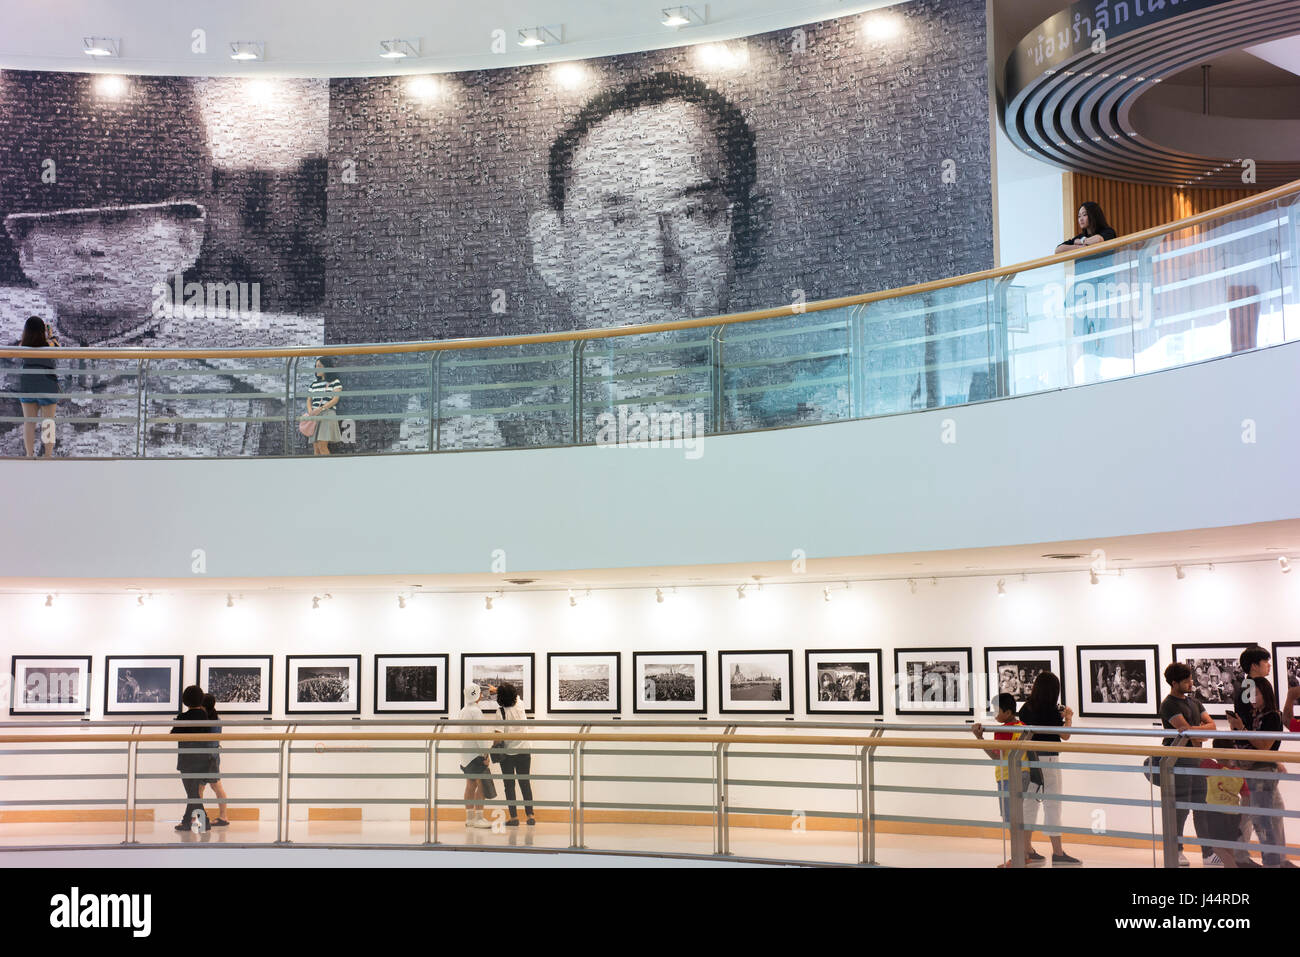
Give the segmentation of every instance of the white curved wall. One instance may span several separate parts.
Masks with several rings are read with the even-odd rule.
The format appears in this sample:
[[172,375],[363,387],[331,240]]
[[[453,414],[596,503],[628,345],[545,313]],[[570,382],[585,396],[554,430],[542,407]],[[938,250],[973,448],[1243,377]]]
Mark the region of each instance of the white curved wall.
[[[683,451],[592,447],[407,456],[253,461],[19,461],[0,464],[0,517],[10,546],[0,550],[0,576],[101,577],[189,577],[196,548],[204,551],[208,577],[487,572],[495,549],[504,549],[509,571],[787,560],[797,547],[814,558],[992,546],[1265,522],[1299,516],[1300,410],[1299,344],[1289,345],[1127,380],[967,407],[845,423],[705,439],[702,456],[689,460]],[[1243,442],[1244,420],[1254,421],[1256,442]],[[947,421],[955,425],[955,443],[942,442]]]

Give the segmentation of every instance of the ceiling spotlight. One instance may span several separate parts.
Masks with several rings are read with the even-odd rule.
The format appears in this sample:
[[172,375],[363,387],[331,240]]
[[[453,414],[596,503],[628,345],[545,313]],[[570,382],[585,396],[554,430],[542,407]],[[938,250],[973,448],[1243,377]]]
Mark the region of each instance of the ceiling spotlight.
[[114,38],[92,37],[84,37],[83,42],[83,52],[87,55],[94,57],[115,57],[120,55],[120,40]]
[[1177,580],[1183,580],[1186,576],[1186,572],[1181,564],[1175,564],[1174,568]]
[[738,600],[745,599],[745,591],[746,585],[742,584],[736,588],[737,596]]
[[387,59],[397,59],[418,56],[417,44],[402,39],[384,40],[380,43],[382,51],[379,57]]
[[234,601],[233,595],[229,594],[227,596],[226,607],[230,608],[234,606],[235,602]]
[[1291,570],[1290,560],[1285,556],[1278,556],[1278,562],[1280,569],[1283,574],[1288,574]]
[[664,593],[661,588],[656,588],[655,593],[656,603],[663,603],[665,599]]
[[265,45],[262,41],[235,41],[230,43],[230,59],[238,61],[264,60]]
[[397,599],[399,609],[405,609],[406,605],[406,598],[402,595],[398,594]]
[[1095,570],[1090,570],[1089,576],[1091,585],[1098,585],[1100,581],[1098,574]]
[[320,605],[320,598],[317,596],[312,596],[312,609],[319,609]]
[[674,29],[694,23],[703,24],[707,19],[691,6],[679,6],[663,9],[661,23],[666,27]]
[[1208,566],[1208,571],[1212,573],[1215,571],[1215,564],[1211,562]]
[[938,587],[938,582],[937,577],[933,577],[929,580],[932,587]]
[[912,594],[917,594],[917,581],[913,578],[907,579],[907,584]]
[[143,607],[145,603],[145,599],[143,594],[137,596],[137,603],[138,607]]
[[53,596],[47,594],[44,607],[52,607],[53,603]]
[[562,43],[563,25],[552,25],[518,29],[518,45],[527,48],[536,47],[550,43]]
[[999,579],[997,583],[997,593],[998,597],[1005,597],[1007,593],[1005,579]]
[[823,589],[823,598],[825,602],[830,602],[832,599],[831,590],[828,584]]
[[568,594],[568,602],[571,607],[577,607],[577,600],[573,593],[573,591],[569,589]]

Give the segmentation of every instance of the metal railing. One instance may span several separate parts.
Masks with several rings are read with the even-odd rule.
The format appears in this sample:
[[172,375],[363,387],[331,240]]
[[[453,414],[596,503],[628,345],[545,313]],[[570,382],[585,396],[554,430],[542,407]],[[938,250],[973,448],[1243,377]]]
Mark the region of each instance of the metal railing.
[[[1160,746],[1169,730],[1070,727],[1070,742],[976,740],[967,725],[790,723],[786,722],[530,720],[527,729],[500,730],[500,721],[407,720],[222,720],[222,734],[169,735],[171,721],[9,722],[0,738],[5,772],[0,778],[0,849],[175,844],[170,826],[142,838],[139,825],[158,809],[183,806],[177,778],[211,779],[213,772],[182,774],[172,768],[179,743],[220,742],[223,768],[215,775],[230,783],[229,806],[258,809],[256,835],[238,834],[240,845],[302,845],[301,828],[308,827],[307,843],[345,846],[350,842],[315,838],[299,809],[370,809],[356,832],[365,845],[521,849],[519,842],[448,842],[448,820],[461,835],[467,803],[489,807],[493,834],[527,835],[522,848],[865,865],[909,863],[906,837],[882,859],[879,835],[907,828],[990,837],[996,827],[1013,867],[1024,865],[1028,833],[1035,830],[1070,840],[1150,848],[1153,866],[1178,867],[1180,843],[1228,855],[1257,850],[1269,856],[1300,852],[1280,843],[1178,835],[1177,812],[1218,813],[1256,822],[1300,816],[1300,811],[1207,803],[1197,779],[1224,775],[1256,782],[1296,782],[1280,762],[1300,760],[1300,752],[1244,751]],[[502,778],[501,774],[464,774],[475,741],[524,741],[535,762],[527,773],[506,776],[536,786],[535,794],[473,801],[460,791],[466,779]],[[72,833],[51,842],[50,814],[72,820],[89,811],[121,813],[120,838]],[[1030,769],[1048,767],[1089,775],[1090,794],[1027,791]],[[1087,810],[1088,824],[1037,825],[1025,818],[1032,801]],[[507,822],[525,802],[527,817],[568,824],[564,837],[549,829],[539,845],[528,825],[512,831]],[[1225,759],[1276,764],[1278,769],[1211,770],[1195,766],[1196,760]],[[1286,745],[1300,740],[1300,734],[1207,732],[1197,738],[1281,738]],[[28,837],[11,816],[16,809],[45,816],[39,834]],[[1150,816],[1150,827],[1098,825],[1116,812]],[[645,825],[660,825],[653,848],[624,840]],[[990,788],[989,775],[999,766],[1007,771],[1005,787]],[[993,746],[1007,755],[999,760],[973,753]],[[804,838],[819,829],[838,839],[816,842]],[[1045,749],[1062,755],[1050,765],[1035,754]],[[998,798],[1006,799],[1001,818],[989,816]],[[1150,775],[1142,760],[1150,755],[1160,760]]]
[[[312,442],[300,433],[317,356],[333,357],[343,387],[334,452],[397,453],[588,444],[683,444],[707,435],[865,418],[1037,393],[1142,374],[1300,340],[1300,287],[1297,276],[1300,181],[1188,219],[1059,256],[904,288],[715,317],[571,332],[446,341],[229,350],[108,348],[1,349],[0,457],[24,455],[24,429],[37,449],[49,438],[61,457],[237,457],[311,454]],[[19,371],[21,361],[38,353],[59,363],[57,404],[37,407],[34,400],[48,397],[41,372]],[[24,398],[38,415],[28,420],[17,407]]]

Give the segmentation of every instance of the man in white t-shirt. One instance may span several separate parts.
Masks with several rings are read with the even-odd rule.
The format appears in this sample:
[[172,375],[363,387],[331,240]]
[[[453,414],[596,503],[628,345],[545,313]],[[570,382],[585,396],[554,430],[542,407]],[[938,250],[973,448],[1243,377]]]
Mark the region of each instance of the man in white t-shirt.
[[[467,750],[463,753],[467,761],[460,768],[467,776],[465,795],[466,807],[466,827],[490,829],[492,825],[485,818],[483,800],[495,797],[495,788],[487,777],[471,777],[471,775],[490,775],[489,757],[490,743],[486,740],[466,740],[465,745]],[[457,721],[484,721],[485,715],[478,703],[481,697],[481,690],[478,685],[472,683],[465,686],[464,693],[465,706],[455,715]]]

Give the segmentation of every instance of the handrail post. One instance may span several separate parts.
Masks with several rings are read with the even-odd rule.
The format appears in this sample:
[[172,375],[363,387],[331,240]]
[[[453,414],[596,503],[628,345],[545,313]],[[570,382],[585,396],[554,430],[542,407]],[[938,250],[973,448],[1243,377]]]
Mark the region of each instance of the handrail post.
[[1010,832],[1010,839],[1012,867],[1019,868],[1024,867],[1027,855],[1027,836],[1024,830],[1022,771],[1023,755],[1029,753],[1011,750],[1008,757],[1007,797],[1008,802],[1008,825]]
[[570,848],[578,848],[578,837],[577,830],[579,798],[578,787],[579,767],[578,752],[579,742],[575,739],[572,743],[570,753]]
[[[424,779],[425,789],[425,809],[424,844],[430,844],[431,830],[431,820],[433,804],[432,766],[433,760],[434,737],[430,736],[426,744],[425,758],[426,762]],[[438,732],[435,728],[434,735]]]
[[433,742],[433,751],[432,758],[433,762],[432,799],[431,813],[432,817],[432,843],[436,845],[439,841],[438,825],[439,803],[439,770],[440,742],[436,737]]
[[[133,740],[128,742],[126,768],[126,792],[125,796],[126,808],[124,827],[124,844],[132,843],[132,837],[135,801],[137,796],[135,792],[136,780],[136,767],[138,748],[138,741]],[[132,734],[135,734],[139,726],[132,727]]]
[[583,427],[582,421],[584,412],[583,393],[584,382],[583,369],[583,361],[587,340],[583,339],[575,342],[572,351],[571,414],[571,444],[577,445],[582,443]]
[[[728,776],[728,756],[729,742],[723,742],[719,743],[719,755],[718,766],[719,772],[718,785],[719,835],[720,855],[730,855],[729,791],[727,782]],[[735,733],[737,725],[729,725],[724,729],[723,734],[728,736]]]
[[[577,760],[577,801],[576,828],[577,842],[575,846],[580,849],[585,847],[585,763],[584,742],[577,742],[576,756]],[[579,733],[586,733],[590,731],[592,725],[581,725]]]
[[150,360],[146,359],[138,360],[137,384],[136,445],[138,458],[147,458],[147,429],[146,425],[147,413],[147,376]]
[[430,410],[432,431],[431,436],[431,451],[440,451],[441,427],[441,417],[440,413],[441,401],[441,361],[444,353],[439,350],[434,353],[433,365],[431,373],[431,403]]
[[1177,759],[1171,756],[1161,758],[1159,776],[1160,780],[1161,802],[1163,867],[1178,869],[1180,851],[1179,844],[1181,835],[1178,831],[1177,818],[1175,777],[1173,769]]
[[[876,865],[875,808],[874,804],[875,796],[875,757],[876,745],[863,745],[862,750],[862,802],[863,854],[860,863],[866,865]],[[874,739],[883,736],[883,729],[874,729],[869,737]]]
[[709,433],[720,434],[725,430],[725,386],[723,333],[726,327],[722,325],[716,325],[710,334],[710,367],[711,379],[710,420]]
[[294,371],[296,367],[296,357],[285,357],[285,388],[283,438],[283,446],[284,454],[288,455],[293,445],[291,423],[294,417],[293,387],[294,379]]

